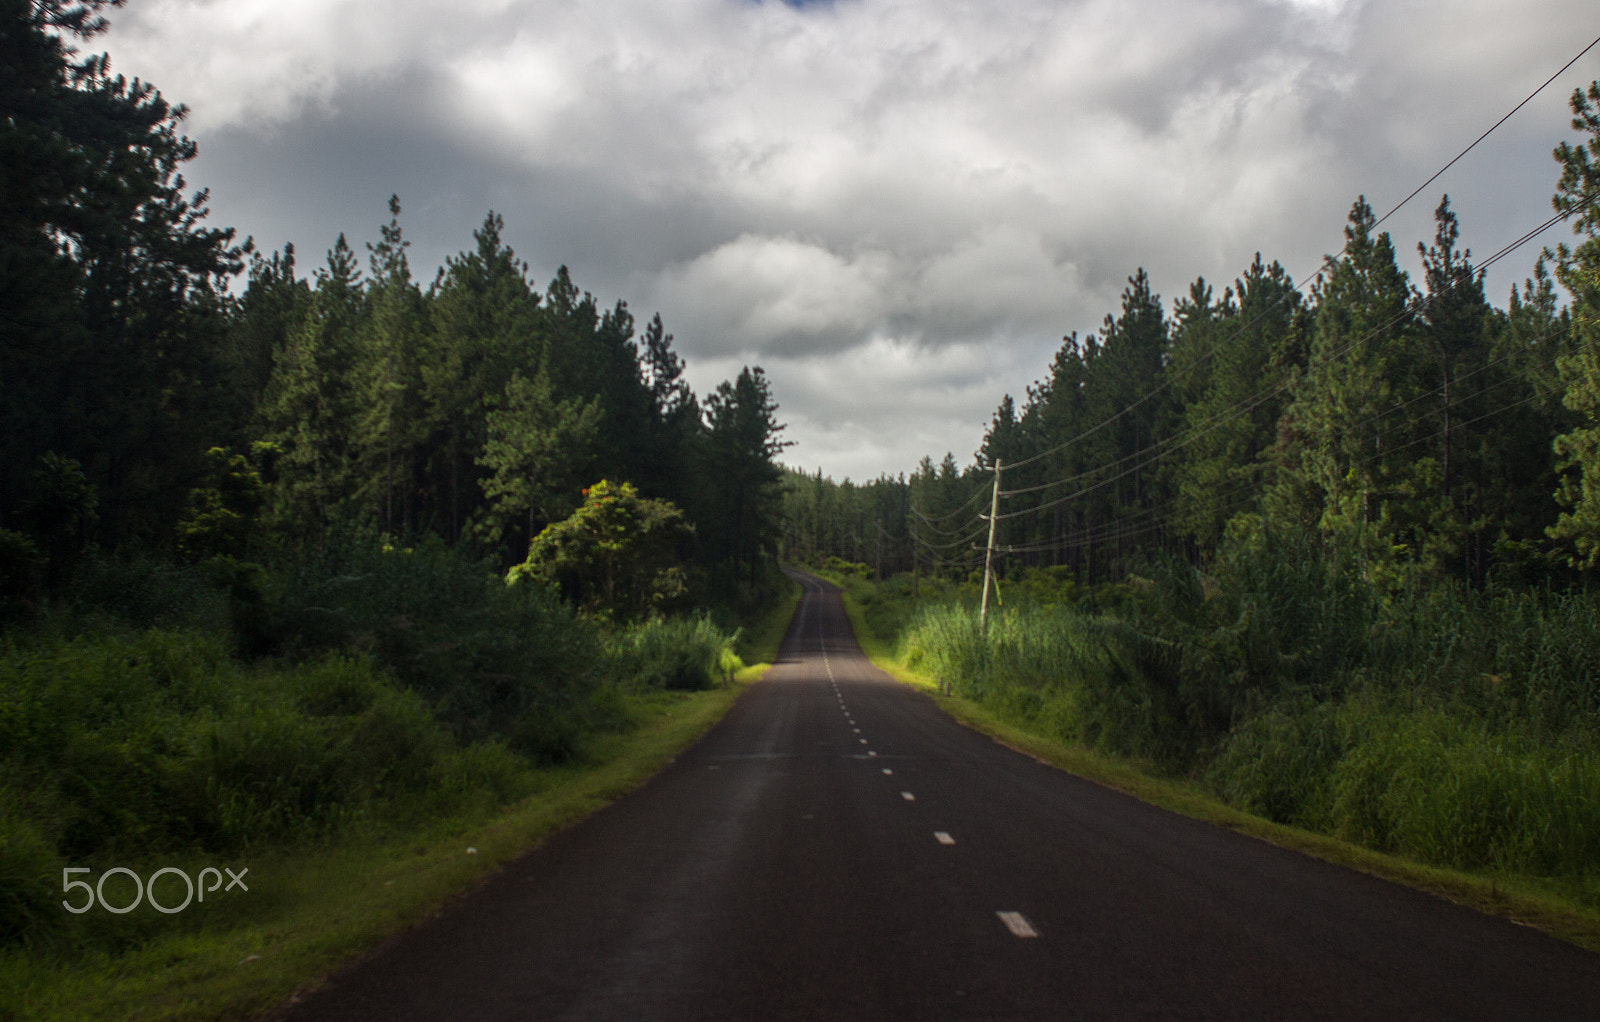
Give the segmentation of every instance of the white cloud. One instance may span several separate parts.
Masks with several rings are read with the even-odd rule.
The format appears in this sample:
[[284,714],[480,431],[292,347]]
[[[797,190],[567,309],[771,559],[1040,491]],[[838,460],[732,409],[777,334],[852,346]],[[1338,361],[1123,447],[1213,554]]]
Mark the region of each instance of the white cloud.
[[662,296],[678,296],[677,308],[689,329],[700,336],[721,338],[741,350],[767,353],[797,343],[810,350],[855,344],[883,319],[890,283],[889,262],[882,252],[866,252],[854,257],[842,257],[816,244],[791,237],[741,236],[681,266],[664,270],[659,286]]

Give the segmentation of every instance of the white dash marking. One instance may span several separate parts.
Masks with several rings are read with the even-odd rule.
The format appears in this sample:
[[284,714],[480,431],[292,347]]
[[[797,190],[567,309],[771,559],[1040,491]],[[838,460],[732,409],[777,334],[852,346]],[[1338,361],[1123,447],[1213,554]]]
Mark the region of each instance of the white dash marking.
[[876,751],[869,750],[867,754],[870,757],[875,757],[878,755]]
[[901,791],[901,797],[907,801],[914,801],[915,798],[914,794],[908,791]]
[[933,833],[937,842],[942,845],[953,845],[955,842],[953,838],[948,832],[941,831],[937,831]]
[[1021,913],[1013,911],[998,911],[997,915],[1013,935],[1019,938],[1033,938],[1038,937],[1038,933],[1031,924]]
[[864,738],[862,738],[858,740],[860,744],[864,744],[863,745],[867,744],[867,740]]
[[892,775],[892,769],[884,767],[882,771],[884,775]]

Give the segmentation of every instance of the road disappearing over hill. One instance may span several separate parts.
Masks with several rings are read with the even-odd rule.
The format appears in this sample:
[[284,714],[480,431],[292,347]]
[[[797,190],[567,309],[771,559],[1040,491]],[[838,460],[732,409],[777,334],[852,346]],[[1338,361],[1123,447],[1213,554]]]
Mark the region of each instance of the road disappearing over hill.
[[705,738],[649,783],[519,859],[441,915],[398,938],[285,1011],[293,1020],[865,1020],[1151,1018],[1592,1019],[1600,1017],[1600,958],[1538,932],[1171,813],[1053,769],[953,722],[927,697],[872,668],[856,645],[836,589],[799,575],[806,591],[776,664]]

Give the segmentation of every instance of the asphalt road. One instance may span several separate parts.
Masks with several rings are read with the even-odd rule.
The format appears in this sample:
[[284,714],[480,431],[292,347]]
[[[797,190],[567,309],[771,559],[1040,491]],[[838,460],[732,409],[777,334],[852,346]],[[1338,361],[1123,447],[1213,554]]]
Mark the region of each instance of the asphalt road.
[[777,664],[702,741],[644,786],[518,860],[438,918],[402,936],[290,1009],[294,1020],[1063,1019],[1083,1018],[1600,1019],[1600,958],[1529,929],[1152,807],[1046,766],[953,723],[925,696],[884,677],[861,656],[834,590],[807,578],[807,590]]

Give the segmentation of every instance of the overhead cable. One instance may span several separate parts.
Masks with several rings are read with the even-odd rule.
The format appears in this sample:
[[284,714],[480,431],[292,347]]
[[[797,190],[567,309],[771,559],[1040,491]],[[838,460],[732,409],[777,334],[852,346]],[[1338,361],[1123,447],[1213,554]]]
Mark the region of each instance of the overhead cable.
[[[1508,120],[1600,42],[1597,37],[1460,152],[1375,222],[1372,230],[1385,222]],[[1175,376],[1165,379],[1159,385],[1106,419],[1080,434],[1053,447],[1013,463],[1008,467],[1019,468],[1078,443],[1126,415],[1194,370],[1212,356],[1230,337],[1217,345]],[[1252,320],[1235,331],[1233,337],[1240,336],[1293,294],[1301,292],[1305,285],[1294,283],[1295,278],[1291,276],[1287,280],[1295,290],[1286,292],[1278,301],[1261,310]],[[1314,277],[1319,279],[1323,271],[1348,252],[1349,241],[1336,254],[1324,257]],[[1492,265],[1492,261],[1484,263],[1482,268]]]

